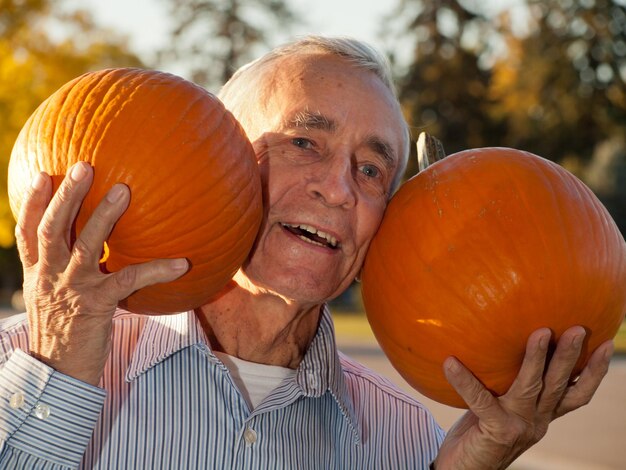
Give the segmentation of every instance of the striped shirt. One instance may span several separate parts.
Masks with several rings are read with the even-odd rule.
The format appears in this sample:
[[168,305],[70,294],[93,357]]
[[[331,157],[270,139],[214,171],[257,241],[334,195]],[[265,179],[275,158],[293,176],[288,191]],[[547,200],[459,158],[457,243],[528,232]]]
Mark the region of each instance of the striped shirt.
[[167,316],[144,316],[118,311],[114,319],[112,351],[99,387],[94,387],[57,372],[28,355],[28,332],[24,314],[0,322],[0,469],[65,469],[72,468],[129,469],[426,469],[435,456],[445,434],[427,410],[388,381],[337,351],[330,312],[324,309],[318,330],[294,377],[284,381],[252,411],[236,386],[228,370],[213,353],[193,312]]

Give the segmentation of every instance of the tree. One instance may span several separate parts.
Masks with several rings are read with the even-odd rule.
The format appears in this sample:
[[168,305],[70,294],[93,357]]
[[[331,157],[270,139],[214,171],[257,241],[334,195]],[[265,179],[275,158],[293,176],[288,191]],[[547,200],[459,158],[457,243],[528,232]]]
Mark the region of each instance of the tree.
[[[61,10],[62,3],[49,0],[0,0],[0,223],[0,247],[11,250],[14,244],[14,221],[8,203],[6,183],[8,163],[13,145],[20,130],[29,116],[40,103],[63,84],[86,71],[115,66],[141,66],[141,61],[127,49],[124,38],[97,27],[86,12],[78,11],[67,13]],[[2,286],[15,287],[21,283],[19,279],[19,267],[2,265]],[[2,252],[0,256],[0,261],[16,260],[15,254]],[[59,31],[66,32],[59,36]]]
[[[477,9],[470,9],[457,0],[442,0],[437,2],[403,0],[391,16],[395,18],[411,18],[405,25],[390,26],[401,33],[393,38],[394,43],[409,44],[414,49],[412,60],[399,77],[399,96],[408,120],[414,131],[414,139],[422,129],[435,136],[444,143],[446,151],[450,153],[466,148],[484,146],[492,142],[491,138],[500,132],[499,125],[488,118],[490,72],[486,64],[490,51],[490,43],[485,40],[493,35],[493,28],[486,14]],[[416,170],[413,157],[407,173],[414,174]]]
[[622,135],[626,126],[626,5],[613,0],[530,0],[527,18],[527,34],[520,36],[513,31],[513,23],[518,20],[504,14],[501,19],[501,33],[508,47],[508,55],[495,63],[490,93],[493,104],[490,110],[491,119],[502,123],[506,129],[505,140],[509,146],[524,148],[557,161],[587,161],[591,159],[595,146],[615,135]]
[[[400,74],[400,96],[408,119],[419,130],[426,130],[442,140],[448,152],[483,146],[504,146],[527,150],[560,163],[587,182],[607,206],[623,232],[626,233],[626,201],[624,197],[626,146],[623,138],[626,125],[626,2],[622,0],[527,0],[514,10],[499,13],[486,10],[486,4],[468,0],[440,0],[436,2],[421,0],[402,0],[394,17],[410,19],[400,29],[401,42],[411,44],[414,54],[411,63]],[[414,165],[407,170],[412,175],[416,170]]]
[[450,150],[485,145],[502,145],[527,149],[557,161],[573,156],[588,160],[596,143],[623,131],[626,120],[626,9],[623,0],[531,0],[514,14],[508,11],[494,17],[477,2],[450,0],[427,2],[420,0],[403,0],[394,16],[411,18],[400,35],[412,41],[414,52],[413,61],[400,77],[400,95],[409,117],[416,127],[428,129],[441,138]]
[[607,208],[616,222],[622,234],[626,237],[626,137],[623,132],[599,143],[594,150],[592,160],[584,168],[582,176],[584,180],[597,195]]
[[196,83],[213,88],[220,86],[241,66],[258,55],[258,48],[266,48],[275,38],[275,32],[285,30],[295,19],[285,0],[168,0],[172,19],[176,26],[173,30],[171,46],[159,53],[159,62],[180,61],[189,69],[187,75]]

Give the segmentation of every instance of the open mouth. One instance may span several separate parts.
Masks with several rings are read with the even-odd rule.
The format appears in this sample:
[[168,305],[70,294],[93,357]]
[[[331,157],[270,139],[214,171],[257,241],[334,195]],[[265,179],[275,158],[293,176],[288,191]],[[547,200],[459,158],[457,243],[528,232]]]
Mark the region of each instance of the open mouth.
[[337,249],[340,245],[337,239],[331,235],[315,228],[311,226],[302,224],[296,225],[281,223],[282,227],[293,234],[297,236],[304,241],[315,245],[332,249]]

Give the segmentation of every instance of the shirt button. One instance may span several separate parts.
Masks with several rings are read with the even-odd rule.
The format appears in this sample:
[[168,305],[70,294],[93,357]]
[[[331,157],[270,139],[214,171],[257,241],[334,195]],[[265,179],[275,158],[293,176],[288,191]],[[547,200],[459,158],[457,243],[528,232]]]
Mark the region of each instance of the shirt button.
[[35,410],[35,415],[38,419],[44,420],[48,418],[50,414],[50,408],[48,405],[40,403],[36,405]]
[[14,409],[17,409],[22,407],[25,401],[24,395],[20,392],[16,392],[10,397],[9,406]]
[[250,428],[246,428],[244,432],[244,439],[248,447],[254,444],[257,440],[257,432]]

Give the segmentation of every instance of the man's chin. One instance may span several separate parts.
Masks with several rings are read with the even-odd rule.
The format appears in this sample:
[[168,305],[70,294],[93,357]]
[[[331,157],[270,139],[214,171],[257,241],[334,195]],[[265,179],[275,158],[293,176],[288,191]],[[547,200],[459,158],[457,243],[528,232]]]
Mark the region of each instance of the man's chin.
[[267,280],[262,278],[246,277],[247,281],[253,286],[250,290],[255,290],[266,293],[272,293],[284,299],[290,303],[296,303],[306,305],[321,304],[339,295],[340,292],[334,292],[337,290],[318,280],[301,276],[286,276],[279,279],[275,278]]

